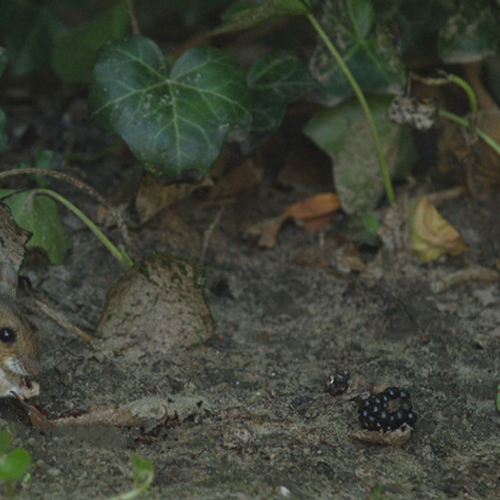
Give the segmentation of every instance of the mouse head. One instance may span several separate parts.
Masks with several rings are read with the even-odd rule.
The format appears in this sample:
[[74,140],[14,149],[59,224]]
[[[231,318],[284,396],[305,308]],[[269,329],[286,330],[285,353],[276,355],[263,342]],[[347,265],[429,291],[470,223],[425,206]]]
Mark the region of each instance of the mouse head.
[[39,370],[39,354],[37,341],[32,329],[17,307],[14,301],[17,289],[18,278],[15,270],[11,264],[6,262],[0,262],[0,397],[8,395],[13,391],[25,396],[30,389],[31,383],[28,376],[37,374]]

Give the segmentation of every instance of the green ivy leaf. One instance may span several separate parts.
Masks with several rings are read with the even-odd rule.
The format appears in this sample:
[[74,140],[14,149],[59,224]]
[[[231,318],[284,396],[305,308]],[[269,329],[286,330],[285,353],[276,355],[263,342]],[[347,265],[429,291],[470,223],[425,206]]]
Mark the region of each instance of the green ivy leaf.
[[46,196],[40,195],[35,195],[31,190],[24,191],[0,190],[0,198],[11,209],[13,217],[19,225],[26,230],[31,232],[32,236],[26,245],[26,248],[38,248],[45,252],[48,256],[52,264],[61,264],[65,256],[72,246],[71,241],[62,226],[59,213],[58,208],[54,200]]
[[[405,78],[405,70],[395,49],[384,30],[376,24],[373,7],[370,0],[324,0],[320,6],[322,10],[318,18],[324,29],[339,51],[364,93],[382,93],[397,94],[404,88]],[[354,95],[353,91],[342,70],[329,53],[323,41],[320,39],[309,61],[310,70],[322,85],[322,93],[316,97],[325,105],[333,106]]]
[[288,16],[307,15],[310,11],[307,0],[246,0],[238,3],[226,10],[222,16],[223,25],[212,32],[218,34],[239,31],[253,27],[263,22],[282,17]]
[[285,51],[279,51],[262,57],[255,61],[247,76],[247,83],[249,87],[252,119],[251,127],[252,131],[263,132],[275,131],[280,125],[284,117],[287,105],[296,100],[305,92],[315,87],[316,83],[305,64],[297,58]]
[[499,8],[487,0],[477,0],[473,2],[467,1],[460,2],[459,11],[448,18],[447,22],[439,32],[438,45],[439,55],[444,62],[455,64],[463,64],[478,61],[495,54],[500,46],[500,33],[499,29],[500,15]]
[[98,49],[111,39],[122,38],[127,34],[129,27],[129,18],[124,2],[120,2],[97,17],[78,28],[63,33],[56,38],[52,58],[52,66],[65,83],[86,82],[90,81],[93,67],[96,61]]
[[25,473],[31,462],[31,455],[27,450],[20,448],[15,448],[11,452],[0,461],[0,480],[11,482],[20,479]]
[[[327,109],[316,114],[305,127],[304,132],[321,148],[332,157],[336,190],[341,200],[342,208],[348,213],[364,213],[376,207],[384,191],[384,185],[369,126],[357,100],[351,100],[333,109]],[[402,177],[408,173],[415,158],[414,143],[409,129],[383,119],[392,100],[390,96],[370,97],[368,101],[380,137],[390,173],[393,178]]]
[[97,63],[94,69],[89,104],[93,120],[100,128],[117,133],[125,140],[134,154],[147,170],[158,176],[174,176],[192,170],[205,174],[217,157],[229,129],[248,119],[248,91],[242,70],[231,55],[213,48],[204,47],[191,49],[182,55],[169,70],[163,54],[155,43],[147,38],[136,35],[122,41],[114,41],[107,44],[99,51]]

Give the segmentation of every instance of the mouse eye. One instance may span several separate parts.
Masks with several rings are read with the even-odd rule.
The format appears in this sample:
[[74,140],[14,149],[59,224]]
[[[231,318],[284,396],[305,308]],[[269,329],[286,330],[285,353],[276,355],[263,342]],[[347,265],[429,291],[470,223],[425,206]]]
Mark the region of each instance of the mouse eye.
[[11,343],[15,341],[16,339],[16,335],[15,331],[11,328],[7,327],[0,327],[0,342],[7,343]]

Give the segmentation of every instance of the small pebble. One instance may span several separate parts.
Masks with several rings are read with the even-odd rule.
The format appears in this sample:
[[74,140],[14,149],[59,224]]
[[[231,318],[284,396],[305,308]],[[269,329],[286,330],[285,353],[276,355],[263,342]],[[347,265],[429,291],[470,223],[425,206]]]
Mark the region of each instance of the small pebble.
[[59,476],[61,474],[61,470],[55,467],[51,467],[47,472],[50,476],[55,477]]
[[279,490],[279,494],[284,497],[288,497],[291,496],[291,491],[287,488],[284,486],[280,486],[278,490]]

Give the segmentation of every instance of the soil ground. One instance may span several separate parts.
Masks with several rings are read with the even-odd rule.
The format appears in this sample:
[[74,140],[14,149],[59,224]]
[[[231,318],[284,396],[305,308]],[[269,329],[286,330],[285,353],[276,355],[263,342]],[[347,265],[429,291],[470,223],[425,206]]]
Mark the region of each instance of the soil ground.
[[[45,259],[32,254],[21,273],[30,279],[33,291],[20,294],[21,306],[38,330],[44,369],[38,380],[41,386],[40,406],[53,413],[107,404],[121,404],[149,396],[159,396],[193,407],[155,428],[69,427],[40,431],[27,423],[24,410],[13,400],[0,400],[3,424],[16,431],[15,443],[29,450],[34,460],[30,480],[17,487],[20,499],[104,499],[130,489],[134,480],[129,458],[133,452],[153,460],[155,481],[144,498],[199,499],[363,499],[379,483],[387,499],[491,499],[499,497],[500,415],[495,405],[500,373],[500,291],[497,284],[466,281],[437,293],[435,285],[444,277],[477,264],[492,269],[500,251],[499,194],[473,199],[463,197],[440,204],[441,213],[462,233],[471,250],[464,255],[429,264],[405,254],[386,259],[374,271],[345,276],[325,269],[294,264],[298,252],[319,245],[319,237],[292,225],[285,225],[275,249],[263,250],[241,238],[244,227],[277,214],[288,204],[303,197],[303,192],[281,191],[266,182],[228,203],[212,235],[206,256],[207,300],[216,323],[216,334],[203,344],[169,353],[157,352],[157,357],[131,367],[119,361],[95,361],[90,344],[74,337],[38,311],[32,297],[43,300],[71,322],[90,333],[95,328],[109,286],[123,271],[117,261],[74,219],[66,214],[65,223],[73,238],[74,248],[62,266],[49,266]],[[142,252],[159,251],[199,260],[205,233],[221,208],[218,203],[192,199],[162,213],[132,233]],[[359,396],[392,385],[408,389],[418,420],[409,442],[400,448],[356,442],[350,433],[358,429],[356,400]],[[82,166],[87,181],[108,196],[128,185],[140,169],[109,158],[93,166]],[[327,378],[339,369],[351,373],[350,390],[335,397],[324,391]],[[92,202],[72,188],[57,184],[57,188],[90,214],[96,214]],[[100,146],[102,134],[88,125],[86,141]],[[13,166],[25,152],[8,155],[3,169]],[[335,224],[324,236],[327,243],[335,237]],[[69,114],[62,126],[68,127],[79,115]],[[21,121],[20,106],[9,115]],[[116,229],[110,235],[118,241]]]

